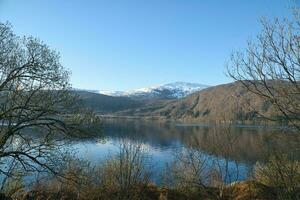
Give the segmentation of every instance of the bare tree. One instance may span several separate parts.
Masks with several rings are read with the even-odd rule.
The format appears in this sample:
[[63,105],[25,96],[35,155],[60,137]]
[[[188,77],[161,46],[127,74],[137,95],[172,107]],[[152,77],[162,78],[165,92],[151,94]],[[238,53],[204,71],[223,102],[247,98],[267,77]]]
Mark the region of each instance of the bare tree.
[[150,175],[150,171],[147,166],[147,158],[145,150],[142,144],[133,143],[126,139],[121,139],[119,146],[119,152],[115,159],[109,163],[114,170],[115,178],[118,186],[120,190],[120,199],[138,199],[143,194],[139,190],[144,186],[146,186],[149,182]]
[[[262,20],[262,30],[255,41],[248,42],[247,48],[243,51],[239,51],[232,54],[231,61],[228,70],[229,76],[240,82],[250,91],[262,98],[268,103],[274,107],[275,111],[274,116],[263,116],[274,121],[285,120],[291,124],[300,131],[299,121],[300,119],[300,86],[299,82],[300,74],[300,21],[298,16],[296,13],[291,21],[287,19],[281,20],[277,19],[273,22]],[[282,116],[281,118],[277,116]]]
[[199,150],[188,147],[186,148],[182,148],[175,152],[174,156],[175,158],[171,165],[167,165],[164,173],[165,175],[164,180],[164,184],[168,187],[176,189],[192,196],[203,195],[202,193],[205,193],[207,188],[208,188],[207,181],[210,175],[209,168],[210,168],[209,159],[204,153]]
[[24,170],[29,171],[49,170],[54,172],[58,161],[53,158],[54,151],[51,150],[59,147],[59,143],[53,143],[56,135],[68,135],[72,133],[70,128],[75,126],[68,126],[67,121],[72,125],[76,125],[71,123],[71,117],[83,118],[70,114],[77,109],[76,97],[70,91],[69,76],[69,72],[63,68],[60,62],[60,57],[58,53],[52,50],[45,44],[39,40],[32,37],[18,37],[13,33],[11,25],[7,23],[0,23],[0,167],[0,175],[12,175],[9,163],[13,163],[17,162]]
[[[227,188],[228,183],[233,184],[239,180],[240,173],[239,170],[239,162],[229,157],[234,154],[236,143],[237,145],[237,138],[233,133],[234,129],[232,124],[226,124],[220,129],[214,126],[212,134],[213,141],[213,145],[216,152],[221,150],[223,154],[223,158],[216,157],[213,161],[213,168],[210,179],[211,179],[211,184],[217,187],[219,191],[218,192],[218,199],[223,199]],[[222,136],[222,140],[218,139],[218,134],[219,136],[221,131]],[[232,196],[231,192],[227,190],[227,196]]]
[[[274,116],[262,116],[268,119],[276,122],[284,120],[295,128],[299,134],[300,130],[300,85],[299,81],[300,75],[300,21],[299,14],[295,11],[293,18],[280,20],[276,19],[272,22],[266,20],[262,20],[262,30],[255,41],[249,42],[247,48],[243,51],[233,53],[228,70],[230,76],[244,85],[248,90],[264,100],[274,108]],[[290,152],[286,155],[278,149],[273,149],[271,153],[272,155],[268,163],[263,165],[259,165],[258,169],[265,174],[264,180],[268,179],[273,181],[269,186],[277,187],[277,194],[279,199],[297,199],[297,192],[299,184],[299,171],[294,169],[299,169],[299,164],[294,149],[300,147],[299,142],[296,147],[291,147]],[[298,136],[296,134],[295,141],[298,141]]]

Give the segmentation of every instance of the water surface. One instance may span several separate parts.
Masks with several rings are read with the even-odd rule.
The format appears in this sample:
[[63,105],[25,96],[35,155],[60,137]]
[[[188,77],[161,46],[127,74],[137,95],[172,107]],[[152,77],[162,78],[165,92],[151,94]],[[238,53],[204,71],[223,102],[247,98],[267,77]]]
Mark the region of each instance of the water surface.
[[[76,142],[73,146],[77,149],[79,157],[85,158],[95,164],[100,163],[104,159],[109,158],[119,152],[119,145],[124,139],[133,143],[141,144],[147,155],[149,155],[149,164],[153,173],[152,180],[160,185],[161,181],[161,176],[164,172],[167,163],[170,164],[174,161],[176,152],[186,149],[192,149],[202,152],[208,161],[208,165],[212,164],[217,161],[222,165],[228,164],[229,171],[233,174],[238,173],[234,181],[243,180],[250,176],[254,165],[258,162],[265,162],[275,150],[282,152],[291,153],[294,145],[300,142],[290,138],[289,134],[284,133],[284,127],[274,126],[266,126],[222,125],[192,124],[187,124],[171,122],[169,123],[164,122],[135,120],[115,119],[106,119],[103,123],[101,138],[96,140]],[[229,182],[234,180],[226,180]]]

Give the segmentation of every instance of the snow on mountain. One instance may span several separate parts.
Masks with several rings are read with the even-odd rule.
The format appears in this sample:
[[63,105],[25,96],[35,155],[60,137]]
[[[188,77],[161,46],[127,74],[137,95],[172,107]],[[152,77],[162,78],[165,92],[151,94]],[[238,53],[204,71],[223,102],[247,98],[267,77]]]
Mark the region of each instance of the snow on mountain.
[[197,91],[199,91],[208,87],[210,87],[209,86],[196,83],[178,82],[173,82],[175,83],[171,83],[159,85],[148,87],[127,91],[119,91],[97,90],[74,89],[74,90],[79,91],[85,91],[94,93],[98,93],[110,96],[114,96],[119,97],[121,96],[137,98],[141,98],[145,99],[150,98],[166,98],[168,99],[181,98],[186,96]]
[[88,92],[93,93],[102,94],[110,96],[126,96],[125,92],[121,91],[117,91],[101,90],[97,90],[85,89],[73,88],[74,91],[84,92]]
[[123,96],[141,98],[181,98],[186,96],[194,92],[199,91],[208,87],[210,87],[209,86],[196,83],[178,82],[173,82],[175,83],[171,83],[154,86],[127,91],[124,92],[120,91],[111,92],[109,91],[98,91],[102,94],[104,94],[112,96]]

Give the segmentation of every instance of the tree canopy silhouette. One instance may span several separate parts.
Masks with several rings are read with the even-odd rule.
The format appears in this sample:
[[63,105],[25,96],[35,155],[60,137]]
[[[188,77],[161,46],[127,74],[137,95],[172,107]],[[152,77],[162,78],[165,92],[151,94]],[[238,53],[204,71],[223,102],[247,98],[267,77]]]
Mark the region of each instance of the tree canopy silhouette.
[[57,160],[53,160],[53,148],[59,148],[59,143],[54,143],[55,140],[61,140],[62,136],[66,136],[75,133],[73,128],[82,122],[83,116],[78,110],[78,99],[70,89],[69,78],[69,72],[61,65],[59,53],[51,49],[40,40],[32,37],[19,37],[14,34],[10,23],[0,23],[0,166],[0,174],[8,176],[12,175],[12,170],[14,166],[18,165],[27,171],[32,171],[49,170],[55,173],[55,167],[57,167]]

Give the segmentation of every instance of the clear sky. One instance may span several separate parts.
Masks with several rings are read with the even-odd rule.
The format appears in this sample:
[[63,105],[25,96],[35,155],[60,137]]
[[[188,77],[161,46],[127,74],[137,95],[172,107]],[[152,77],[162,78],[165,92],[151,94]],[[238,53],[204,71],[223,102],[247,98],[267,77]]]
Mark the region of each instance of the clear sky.
[[124,90],[177,81],[195,82],[210,85],[215,85],[232,81],[225,74],[225,63],[229,60],[230,54],[233,50],[242,48],[246,45],[246,41],[257,34],[260,28],[259,20],[263,16],[271,18],[276,16],[281,17],[287,14],[291,5],[289,0],[177,0],[109,0],[105,1],[97,0],[23,0],[0,0],[0,22],[10,21],[18,35],[32,35],[41,39],[51,47],[61,53],[63,65],[72,71],[71,82],[75,88],[110,90]]

